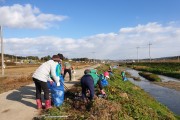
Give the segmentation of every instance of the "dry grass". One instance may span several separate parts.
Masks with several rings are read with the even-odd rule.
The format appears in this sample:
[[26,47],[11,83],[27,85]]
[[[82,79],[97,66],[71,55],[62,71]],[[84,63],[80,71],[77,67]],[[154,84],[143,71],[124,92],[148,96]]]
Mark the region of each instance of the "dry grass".
[[[14,89],[17,89],[23,86],[33,83],[32,79],[32,75],[35,70],[40,66],[38,65],[18,65],[16,66],[10,66],[6,67],[6,69],[4,71],[5,75],[4,76],[0,76],[0,94],[1,93]],[[76,70],[77,69],[83,68],[89,66],[89,64],[83,63],[73,63],[73,67],[74,65]],[[0,71],[0,75],[2,74],[2,71]]]
[[180,82],[169,81],[167,82],[160,82],[162,83],[157,82],[156,84],[160,85],[161,86],[166,87],[177,90],[178,91],[180,91]]
[[15,77],[7,77],[3,79],[5,80],[1,80],[0,83],[0,93],[2,93],[13,89],[17,89],[25,85],[31,84],[33,82],[31,76],[31,75],[27,76]]
[[[69,115],[71,119],[80,119],[97,120],[108,120],[113,119],[115,120],[119,118],[119,113],[122,113],[122,109],[121,104],[116,103],[108,100],[106,99],[96,97],[94,101],[91,102],[91,101],[84,102],[82,99],[75,99],[78,98],[77,95],[73,96],[70,94],[66,94],[66,97],[65,102],[70,104],[71,107],[67,110]],[[81,89],[79,85],[73,87],[68,91],[71,93],[80,93]],[[85,112],[82,112],[83,111]]]
[[[0,80],[1,80],[5,77],[13,77],[17,78],[15,77],[27,76],[33,73],[39,66],[39,65],[32,66],[26,65],[28,66],[12,66],[8,67],[4,70],[5,76],[3,77],[1,76]],[[0,73],[1,75],[1,71]]]

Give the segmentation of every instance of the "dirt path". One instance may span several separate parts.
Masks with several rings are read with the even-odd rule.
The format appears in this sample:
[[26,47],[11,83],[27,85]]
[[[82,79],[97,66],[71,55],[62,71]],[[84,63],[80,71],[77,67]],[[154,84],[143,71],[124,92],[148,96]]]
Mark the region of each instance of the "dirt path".
[[[13,90],[0,94],[0,120],[31,120],[34,118],[32,117],[38,116],[38,110],[36,109],[35,92],[35,88],[34,84],[32,84],[20,88],[20,89]],[[65,81],[65,85],[69,88],[79,81],[79,77],[80,79],[84,73],[85,68],[77,70],[76,71],[75,78],[71,79],[74,81],[68,82]],[[92,68],[97,67],[97,65],[93,66],[90,67]],[[87,68],[89,68],[88,66]]]

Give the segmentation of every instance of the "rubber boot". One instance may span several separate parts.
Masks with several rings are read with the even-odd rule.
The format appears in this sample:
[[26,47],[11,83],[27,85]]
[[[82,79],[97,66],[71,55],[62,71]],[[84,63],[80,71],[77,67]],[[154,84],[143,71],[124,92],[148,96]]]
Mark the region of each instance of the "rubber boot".
[[36,99],[37,107],[37,109],[42,109],[42,103],[41,99]]
[[51,100],[45,100],[45,109],[49,109],[52,108],[51,104]]

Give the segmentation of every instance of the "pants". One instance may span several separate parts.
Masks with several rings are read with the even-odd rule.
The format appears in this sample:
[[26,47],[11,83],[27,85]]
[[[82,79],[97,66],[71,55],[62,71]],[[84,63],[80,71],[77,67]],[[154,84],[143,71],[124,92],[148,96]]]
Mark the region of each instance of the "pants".
[[35,82],[36,92],[36,99],[41,99],[41,93],[43,89],[44,95],[44,100],[49,100],[50,98],[49,99],[49,94],[50,92],[48,87],[47,82],[44,82],[39,80],[35,78],[33,78],[34,84]]
[[64,79],[67,72],[68,72],[69,76],[69,78],[70,82],[72,77],[71,70],[72,69],[65,69],[64,72],[64,77],[63,75]]
[[85,99],[86,97],[86,90],[89,90],[90,92],[90,100],[92,100],[94,96],[95,92],[94,87],[94,82],[91,76],[89,75],[90,76],[86,76],[82,77],[81,81],[82,93],[82,98]]
[[99,80],[97,84],[98,84],[100,90],[104,89],[103,88],[101,82],[101,80]]

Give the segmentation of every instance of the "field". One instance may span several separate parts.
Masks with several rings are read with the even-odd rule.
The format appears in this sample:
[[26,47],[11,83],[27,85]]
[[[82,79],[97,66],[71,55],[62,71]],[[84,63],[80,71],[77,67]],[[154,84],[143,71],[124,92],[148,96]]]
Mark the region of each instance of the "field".
[[[38,68],[40,64],[28,65],[30,64],[24,64],[26,65],[21,65],[7,66],[4,71],[5,75],[3,77],[1,74],[2,74],[2,70],[0,73],[0,93],[2,93],[10,90],[19,88],[25,85],[27,85],[33,83],[32,78],[32,73]],[[73,65],[75,69],[79,69],[90,65],[91,64],[81,63],[72,63],[72,65]]]
[[22,65],[24,66],[11,66],[6,68],[5,71],[5,75],[0,77],[0,93],[2,93],[9,90],[20,88],[20,87],[25,85],[30,84],[33,82],[32,79],[32,74],[36,69],[39,65],[30,65],[32,66],[26,65]]

